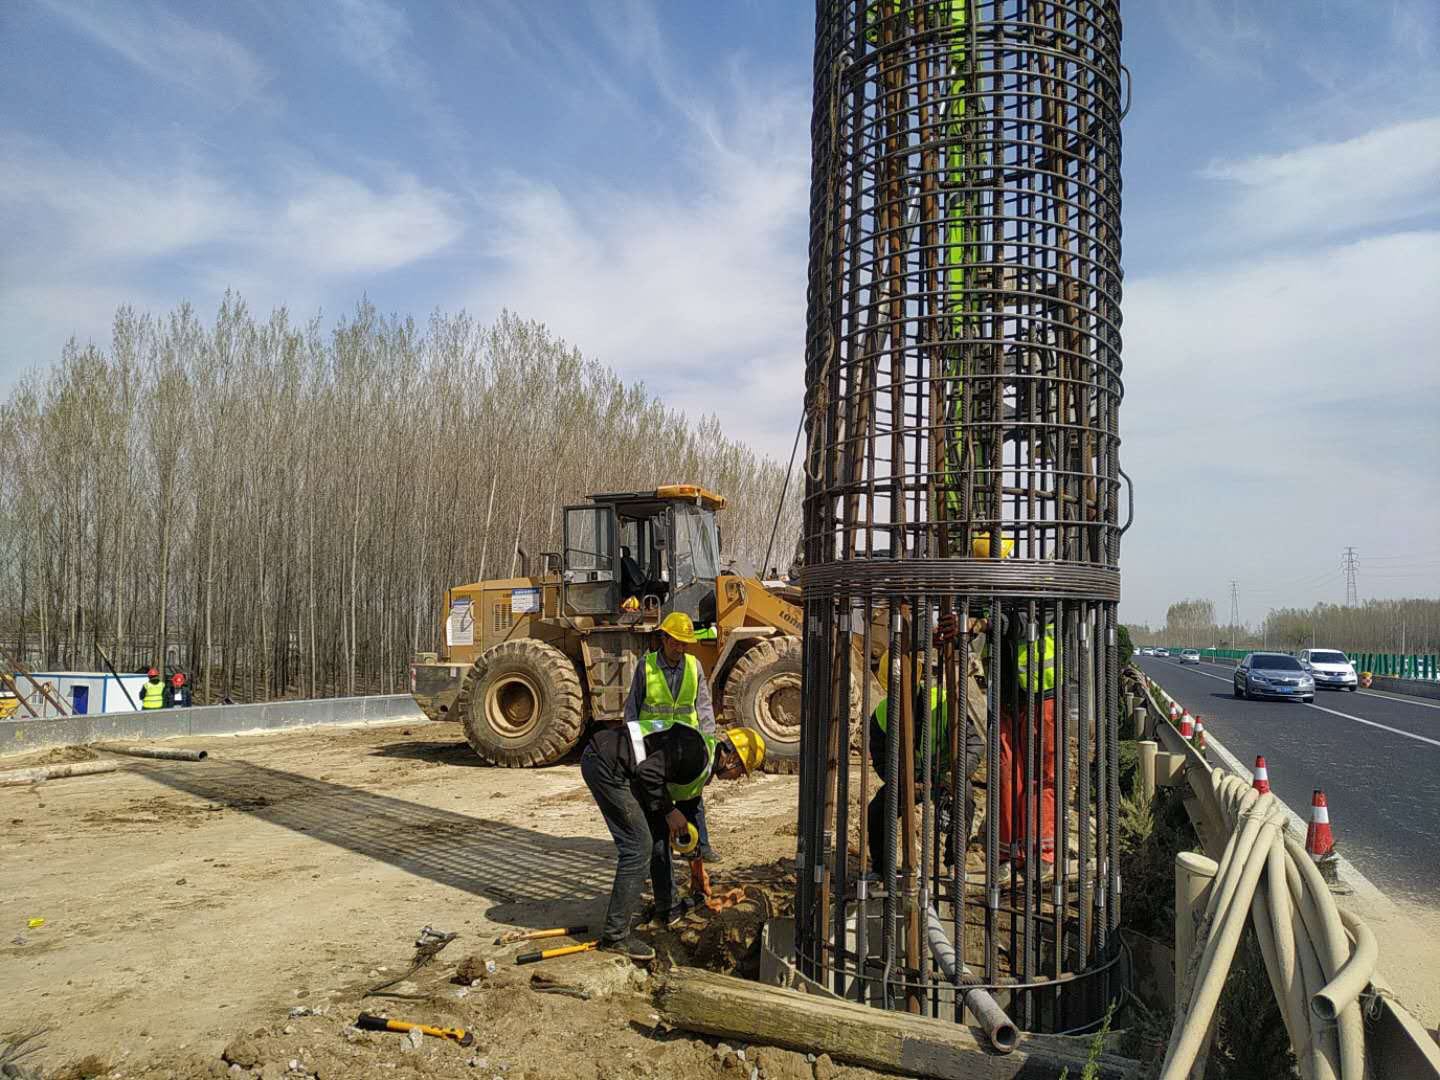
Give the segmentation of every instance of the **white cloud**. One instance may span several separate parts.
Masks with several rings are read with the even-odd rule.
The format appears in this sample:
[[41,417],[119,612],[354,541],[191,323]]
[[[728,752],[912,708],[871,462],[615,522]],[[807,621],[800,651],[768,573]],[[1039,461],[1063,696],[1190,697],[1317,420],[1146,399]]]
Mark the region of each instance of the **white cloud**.
[[799,92],[775,91],[764,99],[739,101],[722,112],[703,98],[690,101],[690,141],[680,165],[684,186],[627,193],[577,182],[564,191],[550,183],[513,176],[488,201],[497,215],[487,224],[484,250],[497,264],[463,301],[486,313],[504,306],[543,322],[628,377],[637,377],[693,415],[715,411],[729,429],[777,455],[787,455],[802,396],[809,162],[807,133],[808,104]]
[[230,286],[241,288],[254,304],[272,300],[302,311],[307,298],[320,299],[327,285],[341,284],[350,303],[358,291],[352,279],[413,265],[448,248],[465,230],[453,196],[394,169],[373,179],[361,179],[299,162],[267,170],[268,189],[241,188],[205,160],[172,158],[140,148],[120,162],[74,157],[49,144],[16,136],[4,140],[13,152],[0,159],[0,231],[8,240],[0,255],[0,379],[13,378],[20,368],[52,359],[70,334],[105,344],[116,305],[127,302],[165,311],[184,298],[203,306]]
[[1231,185],[1235,197],[1229,213],[1232,223],[1247,236],[1275,237],[1304,235],[1334,235],[1358,228],[1402,221],[1440,209],[1440,116],[1385,127],[1348,140],[1316,144],[1285,152],[1214,163],[1205,172],[1205,177]]
[[0,164],[0,208],[18,231],[45,220],[43,247],[28,252],[42,265],[63,261],[70,269],[98,268],[108,262],[153,259],[214,247],[208,257],[266,263],[301,261],[311,270],[328,276],[388,270],[417,261],[448,246],[464,229],[452,197],[406,173],[393,170],[376,184],[302,163],[275,169],[270,175],[279,182],[272,190],[241,189],[219,176],[219,170],[197,161],[166,162],[148,153],[133,154],[123,166],[73,157],[47,144],[18,137],[10,141],[16,152]]
[[327,172],[302,173],[278,214],[264,208],[258,222],[262,252],[286,251],[320,273],[337,275],[391,270],[417,261],[448,247],[464,230],[449,195],[424,185],[411,175],[398,174],[381,190],[349,177]]
[[1121,411],[1122,463],[1137,481],[1137,522],[1124,545],[1125,617],[1155,621],[1169,602],[1191,594],[1223,599],[1230,578],[1241,580],[1251,622],[1268,606],[1342,599],[1319,591],[1343,546],[1373,544],[1377,535],[1399,550],[1417,538],[1440,535],[1440,479],[1431,467],[1440,453],[1440,308],[1433,302],[1440,277],[1440,231],[1416,231],[1321,248],[1311,253],[1239,261],[1202,270],[1157,275],[1127,283],[1125,299],[1125,402]]
[[38,253],[45,262],[62,256],[87,262],[167,256],[237,231],[246,216],[239,197],[220,179],[182,163],[155,173],[113,165],[98,158],[80,159],[46,143],[12,134],[5,138],[10,151],[0,162],[0,210],[11,209],[17,231],[37,227],[36,214],[53,226]]
[[141,4],[82,3],[71,0],[40,0],[46,7],[76,30],[114,52],[154,78],[178,84],[191,93],[234,107],[264,97],[270,75],[252,53],[241,44],[219,31],[199,27],[153,3]]

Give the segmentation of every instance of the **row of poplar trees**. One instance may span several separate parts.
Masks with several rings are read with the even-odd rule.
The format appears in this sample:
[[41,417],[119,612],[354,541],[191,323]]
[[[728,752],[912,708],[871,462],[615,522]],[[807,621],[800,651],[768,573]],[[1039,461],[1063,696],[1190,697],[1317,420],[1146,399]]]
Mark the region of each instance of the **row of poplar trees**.
[[102,647],[127,671],[159,663],[191,672],[199,702],[403,691],[410,654],[438,648],[443,591],[453,584],[518,573],[517,543],[533,554],[561,547],[562,507],[593,492],[644,489],[663,483],[701,483],[730,497],[722,518],[726,555],[760,565],[781,506],[774,561],[786,565],[800,524],[796,484],[782,500],[786,467],[727,437],[713,416],[694,422],[535,324],[506,312],[488,326],[465,314],[432,316],[427,325],[382,315],[366,301],[329,331],[316,320],[297,324],[282,308],[261,319],[229,293],[209,326],[186,304],[161,319],[120,308],[109,350],[69,343],[56,367],[23,378],[0,410],[0,645],[33,669],[98,669]]
[[1135,644],[1209,647],[1212,642],[1228,649],[1232,640],[1242,649],[1267,647],[1294,651],[1314,646],[1360,652],[1427,654],[1440,651],[1440,600],[1425,598],[1368,599],[1356,605],[1318,603],[1310,609],[1282,608],[1270,610],[1259,626],[1217,625],[1213,601],[1192,598],[1169,605],[1166,624],[1155,631],[1146,626],[1130,626]]

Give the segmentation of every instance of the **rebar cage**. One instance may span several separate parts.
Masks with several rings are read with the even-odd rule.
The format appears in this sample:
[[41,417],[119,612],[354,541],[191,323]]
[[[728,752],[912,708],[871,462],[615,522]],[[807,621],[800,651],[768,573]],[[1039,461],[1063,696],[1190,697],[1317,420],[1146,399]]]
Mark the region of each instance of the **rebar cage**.
[[976,987],[1007,1003],[1016,1022],[1029,1030],[1080,1031],[1096,1023],[1118,990],[1118,659],[1115,646],[1121,497],[1119,462],[1121,27],[1117,0],[817,0],[809,284],[803,570],[805,625],[796,960],[803,973],[854,999],[959,1018]]

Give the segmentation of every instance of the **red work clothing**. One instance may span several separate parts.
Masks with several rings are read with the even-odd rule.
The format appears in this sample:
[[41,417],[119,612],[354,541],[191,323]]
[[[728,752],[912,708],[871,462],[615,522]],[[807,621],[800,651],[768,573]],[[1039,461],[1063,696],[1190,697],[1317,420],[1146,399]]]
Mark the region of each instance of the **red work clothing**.
[[[1023,708],[1017,712],[1007,709],[1002,712],[1000,759],[1000,790],[999,825],[1001,857],[1023,864],[1028,849],[1027,836],[1029,810],[1032,800],[1025,783],[1026,713]],[[1055,703],[1052,696],[1040,702],[1041,729],[1038,750],[1040,761],[1035,763],[1040,777],[1040,850],[1043,863],[1053,863],[1055,858]]]

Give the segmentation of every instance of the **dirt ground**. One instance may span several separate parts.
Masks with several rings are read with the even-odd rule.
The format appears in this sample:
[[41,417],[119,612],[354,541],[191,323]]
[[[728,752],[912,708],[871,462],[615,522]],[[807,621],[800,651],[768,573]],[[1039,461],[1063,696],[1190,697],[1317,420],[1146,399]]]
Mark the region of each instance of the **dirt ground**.
[[[864,1078],[876,1075],[760,1048],[729,1048],[657,1028],[643,970],[596,952],[517,967],[512,959],[529,945],[493,946],[494,937],[513,930],[600,922],[613,871],[614,848],[574,764],[533,771],[488,768],[469,752],[454,725],[421,723],[172,741],[210,751],[207,762],[135,761],[125,771],[0,790],[0,989],[0,1040],[43,1028],[42,1049],[23,1061],[47,1077],[416,1077],[595,1078],[748,1075],[758,1056],[767,1075]],[[746,903],[659,937],[660,962],[726,967],[753,965],[755,929],[793,882],[795,778],[764,776],[727,786],[708,801],[713,841],[728,858],[712,875],[717,889],[746,886]],[[361,1010],[473,1031],[474,1046],[350,1028]],[[430,965],[390,990],[414,997],[363,997],[367,988],[407,970],[417,933],[424,925],[461,934]],[[536,972],[581,989],[589,1000],[532,989]],[[6,768],[77,758],[72,749],[6,759]],[[468,988],[452,980],[466,958],[481,977]]]

